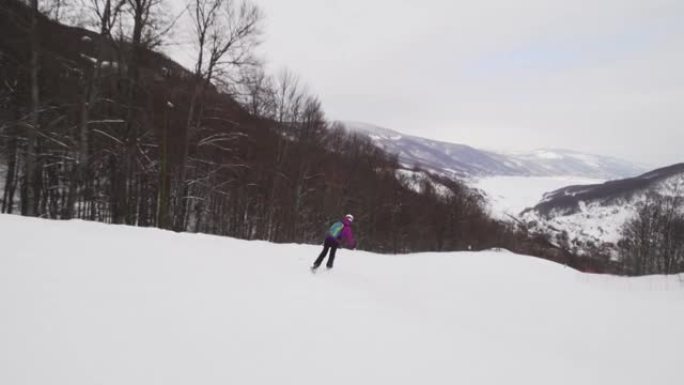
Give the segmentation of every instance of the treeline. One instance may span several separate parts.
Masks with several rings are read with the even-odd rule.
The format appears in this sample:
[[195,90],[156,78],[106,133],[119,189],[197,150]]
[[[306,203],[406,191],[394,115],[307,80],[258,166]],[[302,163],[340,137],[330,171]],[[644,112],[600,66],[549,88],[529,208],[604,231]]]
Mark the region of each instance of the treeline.
[[622,238],[618,244],[621,273],[630,275],[669,274],[684,272],[684,203],[681,196],[662,196],[658,195],[641,205],[634,217],[626,222],[622,229]]
[[5,167],[1,212],[60,219],[74,218],[185,231],[193,231],[280,242],[318,243],[331,221],[350,211],[354,216],[361,248],[384,252],[479,249],[500,247],[550,258],[582,269],[584,262],[544,241],[509,228],[487,217],[480,198],[459,182],[430,177],[416,190],[398,174],[398,160],[375,147],[368,139],[353,135],[326,121],[320,101],[306,90],[292,73],[283,71],[274,76],[266,73],[252,53],[260,38],[261,12],[252,3],[227,0],[190,0],[187,10],[195,26],[195,66],[189,71],[155,51],[170,24],[165,24],[160,0],[88,0],[81,13],[87,13],[91,30],[63,26],[44,15],[61,14],[34,0],[27,5],[15,0],[4,0],[0,13],[0,156]]

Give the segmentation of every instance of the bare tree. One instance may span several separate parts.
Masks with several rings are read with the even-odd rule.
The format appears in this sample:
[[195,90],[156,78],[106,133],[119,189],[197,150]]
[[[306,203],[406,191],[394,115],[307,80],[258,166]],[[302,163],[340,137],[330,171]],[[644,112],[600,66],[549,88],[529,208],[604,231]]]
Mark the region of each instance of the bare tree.
[[621,257],[627,273],[636,275],[651,274],[671,274],[682,270],[681,262],[684,257],[684,237],[681,231],[684,226],[684,215],[681,210],[681,197],[676,196],[657,196],[653,197],[639,208],[635,217],[625,223],[622,229],[622,238],[619,243]]
[[276,81],[275,97],[276,111],[276,119],[280,126],[283,127],[294,119],[293,113],[298,109],[297,102],[301,99],[300,82],[299,77],[289,70],[287,69],[283,69],[278,74]]
[[38,172],[37,155],[37,147],[39,124],[39,111],[40,107],[39,92],[39,60],[40,46],[38,25],[39,5],[38,0],[31,0],[31,27],[30,31],[31,37],[30,78],[31,101],[30,102],[30,115],[27,129],[26,142],[26,153],[24,167],[24,180],[23,187],[24,193],[22,197],[22,214],[29,216],[33,216],[37,215],[40,177]]
[[327,125],[320,100],[314,96],[309,96],[305,98],[301,126],[299,129],[302,140],[308,142],[318,142],[321,136],[327,128]]
[[[260,25],[262,14],[257,6],[247,1],[221,0],[194,0],[189,9],[195,26],[197,55],[194,76],[194,87],[191,97],[186,126],[183,132],[183,150],[176,174],[175,192],[177,212],[174,228],[179,231],[185,229],[188,209],[187,163],[191,133],[198,132],[204,115],[204,96],[213,83],[228,79],[230,74],[245,66],[254,64],[253,49],[259,43]],[[199,138],[197,142],[201,142],[203,138]]]
[[74,207],[79,189],[83,190],[84,198],[87,202],[90,198],[91,190],[89,186],[83,186],[89,167],[89,133],[90,113],[98,98],[102,69],[108,44],[112,42],[111,32],[119,17],[126,0],[90,0],[90,7],[96,20],[95,25],[99,31],[99,37],[95,43],[95,61],[91,70],[86,72],[83,84],[83,93],[77,134],[75,135],[78,145],[77,153],[74,158],[76,162],[70,182],[67,201],[63,217],[68,218],[74,217]]
[[275,86],[272,79],[265,71],[262,65],[255,65],[253,66],[247,66],[241,71],[240,76],[241,91],[237,95],[243,104],[253,116],[257,116],[274,119],[276,115]]
[[163,9],[163,0],[127,0],[123,11],[127,17],[122,19],[119,23],[119,47],[125,62],[125,71],[121,65],[125,80],[123,93],[124,97],[125,114],[123,132],[118,135],[122,144],[119,162],[112,163],[113,182],[112,203],[113,220],[117,223],[123,223],[134,224],[140,201],[142,184],[137,172],[142,165],[136,159],[141,152],[139,144],[142,137],[149,135],[150,126],[143,124],[143,115],[144,111],[139,108],[139,101],[142,97],[141,92],[145,90],[141,83],[141,60],[145,51],[156,47],[159,43],[164,30],[169,26],[164,26],[161,14]]

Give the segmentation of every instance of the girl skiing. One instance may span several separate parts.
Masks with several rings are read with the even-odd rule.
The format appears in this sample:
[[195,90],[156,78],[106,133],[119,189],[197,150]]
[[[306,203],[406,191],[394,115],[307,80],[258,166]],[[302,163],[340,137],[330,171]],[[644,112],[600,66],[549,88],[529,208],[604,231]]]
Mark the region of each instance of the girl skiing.
[[333,266],[336,250],[341,244],[350,249],[355,249],[356,245],[352,232],[351,225],[354,218],[352,214],[346,214],[343,219],[334,223],[327,232],[323,250],[315,261],[311,268],[313,272],[319,267],[330,249],[330,254],[326,266],[330,270]]

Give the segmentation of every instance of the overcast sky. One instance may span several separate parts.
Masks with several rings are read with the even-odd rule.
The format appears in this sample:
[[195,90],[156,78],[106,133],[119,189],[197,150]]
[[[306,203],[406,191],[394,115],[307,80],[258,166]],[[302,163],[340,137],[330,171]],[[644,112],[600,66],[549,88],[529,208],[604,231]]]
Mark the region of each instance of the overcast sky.
[[254,0],[266,14],[264,42],[261,51],[273,71],[286,66],[295,72],[320,96],[329,119],[364,121],[406,133],[493,149],[527,150],[542,147],[575,149],[616,156],[657,166],[684,161],[684,0],[490,0],[468,1],[440,0]]

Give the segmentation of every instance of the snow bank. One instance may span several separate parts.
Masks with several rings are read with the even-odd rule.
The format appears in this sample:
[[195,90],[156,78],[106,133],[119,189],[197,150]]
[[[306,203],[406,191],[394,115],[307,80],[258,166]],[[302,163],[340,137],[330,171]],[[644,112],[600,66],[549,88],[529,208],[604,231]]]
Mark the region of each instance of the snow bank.
[[684,286],[678,277],[653,277],[630,279],[585,275],[547,261],[505,252],[422,254],[396,256],[341,250],[334,270],[312,275],[307,269],[320,248],[306,245],[282,245],[76,221],[60,222],[1,215],[2,252],[0,260],[0,384],[504,384],[681,384],[681,355],[684,337]]

